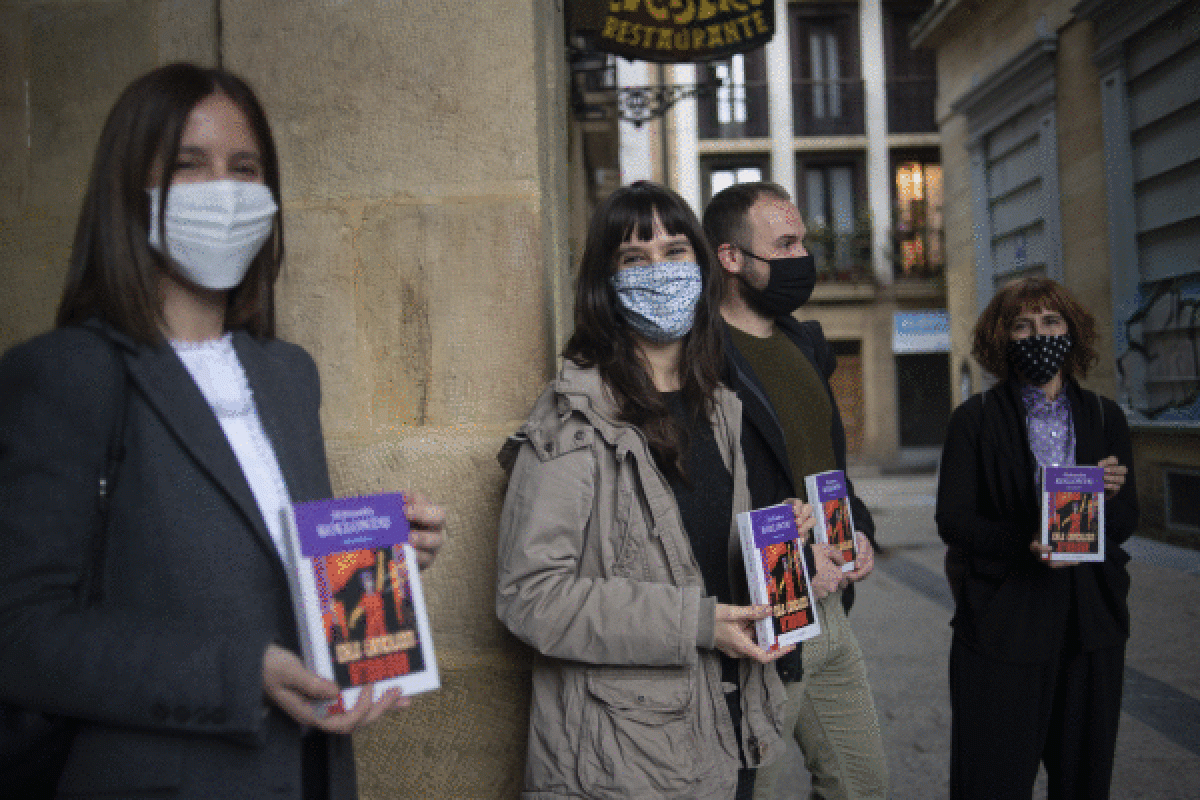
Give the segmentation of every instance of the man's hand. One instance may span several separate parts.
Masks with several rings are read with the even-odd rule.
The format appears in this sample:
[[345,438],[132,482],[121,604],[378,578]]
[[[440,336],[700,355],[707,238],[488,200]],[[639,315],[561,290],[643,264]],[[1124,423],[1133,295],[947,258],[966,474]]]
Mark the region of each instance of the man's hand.
[[873,571],[875,558],[873,549],[867,537],[860,532],[855,531],[855,536],[858,552],[854,570],[844,573],[850,584],[863,580]]
[[1110,456],[1099,461],[1097,465],[1104,468],[1104,476],[1105,494],[1109,497],[1115,496],[1119,492],[1127,479],[1128,467],[1119,464],[1116,456]]
[[792,506],[798,531],[803,535],[803,542],[811,541],[811,532],[815,525],[815,518],[814,510],[812,505],[803,503],[794,497],[786,501]]
[[812,588],[817,600],[823,599],[830,594],[848,585],[848,573],[843,573],[841,567],[845,562],[838,548],[828,544],[814,543],[812,549],[814,560],[815,575],[811,579]]
[[444,542],[445,513],[441,508],[427,501],[423,495],[417,492],[405,492],[405,501],[406,515],[410,525],[410,543],[415,549],[420,570],[424,570],[431,566]]
[[715,609],[714,639],[716,648],[732,658],[751,658],[762,664],[767,664],[793,651],[794,646],[767,651],[758,646],[754,639],[754,621],[768,618],[771,614],[771,606],[735,606],[717,603]]
[[300,724],[317,728],[328,733],[348,734],[377,720],[386,712],[409,705],[411,701],[395,689],[389,690],[377,701],[373,700],[374,686],[363,687],[354,708],[340,714],[319,715],[314,708],[315,703],[336,701],[339,695],[339,686],[309,670],[295,654],[275,644],[270,644],[263,655],[263,691],[271,701]]

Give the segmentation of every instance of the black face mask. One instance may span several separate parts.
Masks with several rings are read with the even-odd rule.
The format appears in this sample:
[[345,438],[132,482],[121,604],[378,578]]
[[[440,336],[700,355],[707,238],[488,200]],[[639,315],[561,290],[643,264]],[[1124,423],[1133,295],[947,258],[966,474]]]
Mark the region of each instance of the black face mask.
[[1011,340],[1008,345],[1008,357],[1010,365],[1016,369],[1025,380],[1035,386],[1043,386],[1057,375],[1073,345],[1069,333],[1060,335],[1034,335],[1020,339]]
[[747,256],[766,262],[769,267],[768,285],[763,289],[757,289],[742,279],[744,297],[749,305],[763,315],[774,318],[791,314],[808,300],[816,283],[815,259],[811,254],[796,257],[764,259],[742,248],[738,248]]

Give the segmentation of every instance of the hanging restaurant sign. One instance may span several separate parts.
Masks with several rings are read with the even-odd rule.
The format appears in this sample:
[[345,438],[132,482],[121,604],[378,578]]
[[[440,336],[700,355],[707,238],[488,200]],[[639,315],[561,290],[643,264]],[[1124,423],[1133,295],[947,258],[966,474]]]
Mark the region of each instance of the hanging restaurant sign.
[[687,62],[714,59],[759,48],[771,38],[775,30],[774,0],[591,0],[592,8],[578,15],[590,21],[586,34],[593,48],[632,59],[660,62]]

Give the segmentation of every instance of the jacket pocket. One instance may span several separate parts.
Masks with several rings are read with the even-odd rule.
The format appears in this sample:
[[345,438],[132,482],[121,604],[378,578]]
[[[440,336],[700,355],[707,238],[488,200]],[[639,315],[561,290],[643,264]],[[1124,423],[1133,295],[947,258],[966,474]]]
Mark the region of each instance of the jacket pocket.
[[699,755],[695,679],[692,669],[608,669],[588,671],[578,765],[580,785],[591,796],[607,799],[652,796],[684,797],[692,795],[704,772]]
[[187,739],[163,734],[99,727],[84,726],[79,732],[74,741],[58,787],[59,792],[66,794],[121,793],[177,789],[182,779],[182,751]]

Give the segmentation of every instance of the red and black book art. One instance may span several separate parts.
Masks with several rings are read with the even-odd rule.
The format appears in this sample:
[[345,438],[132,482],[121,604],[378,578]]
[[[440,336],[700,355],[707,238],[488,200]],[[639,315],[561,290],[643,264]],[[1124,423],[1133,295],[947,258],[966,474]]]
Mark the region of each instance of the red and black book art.
[[738,514],[737,519],[751,599],[754,604],[772,606],[772,616],[755,622],[758,642],[765,650],[794,644],[820,634],[820,623],[815,611],[803,547],[804,538],[798,531],[792,506],[787,503]]
[[328,708],[331,713],[353,706],[362,688],[373,686],[377,696],[396,686],[409,695],[438,688],[440,684],[416,558],[409,541],[403,494],[395,493],[294,504],[287,524],[295,604],[305,662],[316,672],[342,686],[342,699]]
[[1078,561],[1101,562],[1105,557],[1104,528],[1104,494],[1103,467],[1047,467],[1042,470],[1041,544],[1051,547],[1050,561]]

